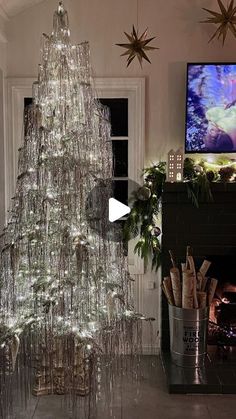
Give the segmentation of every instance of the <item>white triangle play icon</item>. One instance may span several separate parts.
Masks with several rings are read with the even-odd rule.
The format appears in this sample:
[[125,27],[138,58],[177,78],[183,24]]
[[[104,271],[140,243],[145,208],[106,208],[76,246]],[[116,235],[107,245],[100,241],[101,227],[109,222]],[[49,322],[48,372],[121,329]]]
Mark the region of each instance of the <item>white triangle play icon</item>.
[[130,213],[131,209],[130,208],[119,201],[113,198],[110,198],[109,201],[109,221],[112,222],[113,222],[121,218],[127,214]]

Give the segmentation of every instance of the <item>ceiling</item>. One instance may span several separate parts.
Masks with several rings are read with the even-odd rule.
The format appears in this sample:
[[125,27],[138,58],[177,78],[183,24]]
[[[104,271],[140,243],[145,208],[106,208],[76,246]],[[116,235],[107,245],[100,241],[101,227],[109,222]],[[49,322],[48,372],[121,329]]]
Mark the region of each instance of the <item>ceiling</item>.
[[28,8],[34,5],[43,1],[45,0],[0,0],[0,14],[4,15],[9,18],[14,16]]

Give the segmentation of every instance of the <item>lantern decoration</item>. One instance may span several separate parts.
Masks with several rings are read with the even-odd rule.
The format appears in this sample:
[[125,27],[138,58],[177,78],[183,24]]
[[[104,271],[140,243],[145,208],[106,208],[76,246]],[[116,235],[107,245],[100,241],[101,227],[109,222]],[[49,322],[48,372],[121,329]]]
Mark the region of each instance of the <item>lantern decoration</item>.
[[180,148],[176,151],[172,149],[169,151],[168,156],[167,178],[167,182],[182,182],[183,180],[183,166],[184,162],[183,155],[183,150],[184,149]]

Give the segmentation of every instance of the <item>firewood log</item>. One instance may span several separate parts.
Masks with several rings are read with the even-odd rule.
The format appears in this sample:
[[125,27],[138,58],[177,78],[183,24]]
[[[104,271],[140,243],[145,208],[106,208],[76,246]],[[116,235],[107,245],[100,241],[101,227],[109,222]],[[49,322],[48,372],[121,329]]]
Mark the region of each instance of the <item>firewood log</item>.
[[194,260],[192,256],[188,256],[188,258],[189,266],[193,276],[193,294],[194,308],[198,308],[197,291],[197,281],[195,265]]
[[185,272],[183,272],[183,276],[182,293],[182,307],[188,309],[192,309],[193,307],[193,284],[194,280],[193,275],[191,270],[185,270]]
[[174,267],[172,268],[171,268],[170,272],[172,287],[174,300],[175,306],[180,307],[182,306],[182,287],[180,277],[180,273],[178,268]]
[[207,277],[203,277],[202,281],[201,290],[201,291],[205,291],[207,287],[208,279]]
[[197,292],[197,296],[198,300],[199,308],[205,308],[207,304],[207,293],[205,292],[199,292],[201,291]]
[[204,278],[201,273],[202,272],[198,272],[197,275],[197,291],[199,291],[199,293],[202,289],[202,283],[204,279]]
[[189,246],[187,246],[186,251],[186,260],[185,265],[186,263],[186,269],[190,268],[189,267],[189,262],[188,258],[191,254],[191,247]]
[[164,290],[166,297],[167,295],[167,299],[169,303],[169,304],[174,305],[174,298],[173,294],[171,278],[169,277],[165,277],[163,281],[163,287],[165,291]]
[[199,271],[200,271],[203,277],[205,277],[208,270],[211,264],[211,262],[207,260],[204,260],[201,266]]
[[173,250],[169,250],[169,253],[173,268],[176,268],[177,267],[174,255],[172,251]]
[[181,263],[181,267],[182,273],[187,269],[186,267],[186,263]]
[[170,305],[172,305],[170,298],[169,300],[169,295],[168,295],[164,286],[162,282],[161,286],[163,293],[164,293],[167,300]]

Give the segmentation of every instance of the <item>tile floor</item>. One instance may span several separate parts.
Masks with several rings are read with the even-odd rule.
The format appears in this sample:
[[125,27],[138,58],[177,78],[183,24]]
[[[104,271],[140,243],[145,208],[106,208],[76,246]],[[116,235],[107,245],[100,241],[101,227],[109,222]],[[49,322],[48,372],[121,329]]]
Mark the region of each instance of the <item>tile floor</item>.
[[[236,395],[178,395],[168,394],[164,375],[161,363],[158,357],[151,360],[145,357],[141,382],[137,389],[137,384],[131,382],[124,377],[122,384],[118,389],[112,409],[111,414],[105,413],[98,408],[98,414],[97,419],[181,419],[234,419],[236,416]],[[32,396],[27,411],[21,413],[18,411],[14,419],[70,419],[71,415],[63,410],[62,398],[59,396],[47,396],[36,399]]]

